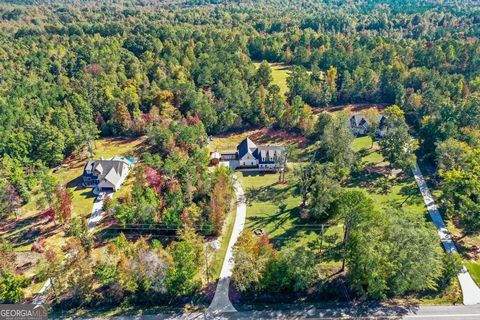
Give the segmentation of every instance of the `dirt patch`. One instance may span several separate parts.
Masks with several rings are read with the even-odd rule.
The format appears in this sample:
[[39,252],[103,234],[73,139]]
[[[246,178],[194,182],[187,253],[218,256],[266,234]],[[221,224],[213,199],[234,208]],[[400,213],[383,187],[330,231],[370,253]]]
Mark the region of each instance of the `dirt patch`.
[[30,251],[19,251],[21,252],[16,252],[16,259],[15,264],[17,268],[17,272],[23,274],[25,274],[34,269],[38,262],[41,258],[42,254]]
[[384,110],[384,109],[389,105],[384,103],[376,104],[368,103],[364,103],[362,104],[348,104],[335,106],[331,106],[326,108],[314,108],[314,113],[317,114],[323,112],[335,112],[346,111],[354,113],[368,110],[373,109],[380,111]]

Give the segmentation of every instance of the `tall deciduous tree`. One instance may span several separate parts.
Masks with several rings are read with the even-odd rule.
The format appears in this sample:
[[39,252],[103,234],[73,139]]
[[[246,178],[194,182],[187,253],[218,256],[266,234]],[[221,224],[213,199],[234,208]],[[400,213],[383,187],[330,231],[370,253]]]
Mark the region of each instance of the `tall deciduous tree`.
[[333,215],[334,211],[334,203],[338,196],[338,192],[340,188],[339,182],[334,178],[335,174],[329,165],[321,165],[312,177],[309,197],[307,202],[309,215],[312,219],[323,221]]
[[54,207],[55,213],[57,217],[62,224],[68,222],[72,214],[73,208],[72,199],[72,195],[70,191],[62,186],[58,186],[55,191],[55,198],[56,196]]
[[267,61],[262,61],[262,62],[258,68],[255,75],[255,79],[259,85],[261,85],[265,87],[268,87],[272,81],[273,80],[271,67]]
[[265,235],[261,238],[257,238],[252,231],[247,229],[243,231],[235,245],[234,252],[235,265],[232,274],[232,278],[237,288],[241,291],[246,291],[250,290],[255,291],[261,289],[261,281],[267,264],[273,253],[273,249],[268,240],[267,236]]
[[347,250],[350,240],[350,233],[353,227],[354,227],[363,219],[369,216],[374,210],[373,201],[366,196],[364,192],[356,190],[351,191],[346,191],[342,192],[337,201],[336,209],[339,216],[343,221],[343,247],[342,272],[345,268],[345,263],[347,254]]
[[410,135],[408,125],[406,124],[403,111],[397,106],[393,105],[384,110],[384,115],[386,118],[384,125],[385,134],[380,141],[381,151],[383,155],[390,163],[403,169],[407,172],[411,166],[415,165],[416,158],[414,152],[417,146],[415,142]]
[[480,151],[476,149],[469,153],[471,154],[457,167],[454,167],[448,170],[440,170],[440,176],[444,179],[443,184],[444,185],[442,198],[448,215],[460,217],[469,230],[480,230]]
[[347,262],[348,274],[352,287],[362,295],[376,299],[382,299],[388,296],[402,295],[408,292],[420,292],[424,290],[435,289],[437,285],[437,281],[442,275],[441,249],[438,243],[437,237],[431,225],[414,214],[393,209],[386,211],[372,211],[361,216],[352,227],[350,233],[350,239],[347,245]]
[[336,114],[336,117],[332,119],[325,118],[326,123],[323,129],[323,132],[319,138],[319,147],[316,152],[317,159],[325,162],[329,162],[333,164],[332,168],[334,169],[340,178],[345,178],[350,172],[352,167],[356,160],[356,154],[352,147],[354,137],[347,126],[348,122],[348,118],[347,114]]
[[168,249],[172,257],[173,263],[172,267],[170,268],[166,277],[166,282],[167,290],[172,294],[178,296],[183,296],[190,295],[200,288],[201,283],[200,276],[200,270],[202,270],[202,265],[204,254],[201,241],[192,229],[187,228],[181,232],[180,241],[173,243]]
[[116,105],[112,115],[112,122],[114,126],[113,130],[118,134],[125,134],[129,129],[132,123],[132,119],[129,111],[126,105],[122,102],[118,102]]

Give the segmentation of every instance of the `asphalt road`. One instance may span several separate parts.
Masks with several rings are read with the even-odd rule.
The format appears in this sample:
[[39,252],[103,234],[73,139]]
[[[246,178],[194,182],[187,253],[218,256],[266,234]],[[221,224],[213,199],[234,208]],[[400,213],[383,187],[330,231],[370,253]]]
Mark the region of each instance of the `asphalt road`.
[[311,307],[300,309],[278,310],[246,311],[227,313],[219,315],[208,315],[204,313],[180,314],[171,314],[131,316],[122,316],[109,318],[116,320],[155,320],[159,319],[178,320],[223,319],[228,320],[265,319],[369,319],[411,319],[434,320],[442,319],[449,320],[469,320],[480,319],[480,305],[473,305],[467,306],[463,305],[451,306],[429,306],[413,307],[409,308],[397,306],[389,307],[374,305],[364,305],[357,307],[351,307],[320,309],[320,308]]

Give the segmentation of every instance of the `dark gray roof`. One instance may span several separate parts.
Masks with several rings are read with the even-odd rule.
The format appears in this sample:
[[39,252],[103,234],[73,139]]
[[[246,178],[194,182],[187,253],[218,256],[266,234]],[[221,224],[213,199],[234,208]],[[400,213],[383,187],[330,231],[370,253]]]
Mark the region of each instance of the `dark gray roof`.
[[250,153],[261,163],[274,163],[272,162],[266,161],[262,162],[260,152],[263,151],[282,151],[286,148],[285,147],[281,145],[264,145],[258,146],[248,137],[242,141],[238,146],[237,148],[238,152],[238,158],[241,159],[245,154]]
[[124,166],[124,162],[120,160],[98,160],[97,162],[96,160],[93,168],[95,171],[99,171],[102,175],[107,175],[113,168],[118,175],[122,175]]
[[257,147],[249,137],[247,137],[237,146],[238,156],[241,159],[244,155],[248,153],[252,153],[252,154],[256,151]]
[[368,124],[368,122],[363,115],[356,113],[358,114],[354,114],[350,119],[350,122],[352,127],[356,127],[366,125]]
[[[368,126],[368,120],[362,115],[358,113],[355,114],[350,117],[350,124],[352,127],[367,126]],[[381,126],[386,118],[382,115],[379,115],[377,119]]]
[[85,166],[85,170],[93,173],[98,176],[99,180],[106,180],[110,182],[115,185],[119,182],[124,173],[123,170],[128,170],[129,164],[127,161],[120,158],[113,158],[106,160],[89,160]]

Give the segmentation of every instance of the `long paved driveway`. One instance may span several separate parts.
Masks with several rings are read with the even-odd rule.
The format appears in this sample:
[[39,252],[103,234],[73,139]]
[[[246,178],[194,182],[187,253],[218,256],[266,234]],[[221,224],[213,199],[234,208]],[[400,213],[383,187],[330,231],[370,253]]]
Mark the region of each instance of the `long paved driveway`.
[[[424,179],[418,164],[412,170],[423,198],[435,227],[436,227],[442,243],[445,249],[449,253],[456,253],[458,252],[449,232],[446,227],[442,218],[436,206],[427,184]],[[464,266],[458,276],[461,287],[463,296],[463,303],[466,305],[480,304],[480,289],[476,284]]]
[[235,177],[234,187],[237,199],[237,210],[232,233],[228,245],[227,251],[223,263],[219,279],[213,299],[206,313],[213,314],[213,315],[228,312],[235,312],[237,311],[232,304],[228,296],[231,277],[234,263],[233,254],[233,248],[239,236],[244,228],[246,217],[246,204],[244,192],[242,187],[236,176]]

